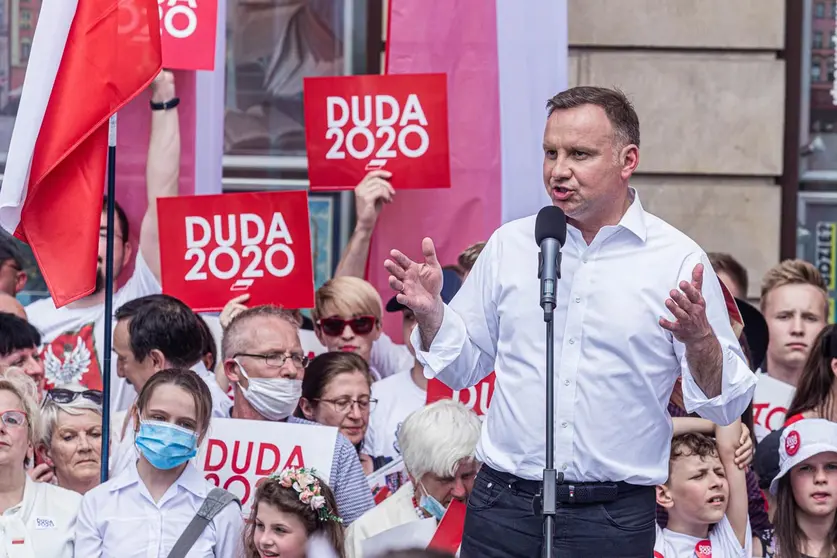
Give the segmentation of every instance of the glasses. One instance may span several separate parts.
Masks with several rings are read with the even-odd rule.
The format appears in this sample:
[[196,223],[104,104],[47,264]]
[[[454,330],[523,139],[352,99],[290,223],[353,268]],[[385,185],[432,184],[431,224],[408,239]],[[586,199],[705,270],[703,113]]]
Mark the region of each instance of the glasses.
[[319,320],[318,323],[324,334],[333,337],[342,335],[347,325],[351,328],[354,333],[358,335],[362,335],[370,333],[377,322],[377,318],[373,316],[360,316],[346,320],[336,317],[327,318]]
[[313,401],[328,403],[337,413],[347,413],[351,410],[352,406],[356,404],[360,410],[364,412],[373,410],[378,402],[378,399],[368,398],[353,399],[346,397],[335,399],[316,399]]
[[101,406],[103,402],[103,395],[102,391],[96,390],[77,391],[60,388],[55,388],[47,392],[47,398],[59,404],[67,404],[81,397]]
[[0,419],[5,426],[15,428],[24,426],[26,422],[27,417],[25,412],[18,410],[7,410],[0,413]]
[[280,353],[258,354],[239,353],[233,356],[233,359],[237,358],[241,356],[262,359],[267,367],[276,368],[282,367],[286,362],[289,358],[296,368],[305,369],[311,360],[307,356],[297,353]]

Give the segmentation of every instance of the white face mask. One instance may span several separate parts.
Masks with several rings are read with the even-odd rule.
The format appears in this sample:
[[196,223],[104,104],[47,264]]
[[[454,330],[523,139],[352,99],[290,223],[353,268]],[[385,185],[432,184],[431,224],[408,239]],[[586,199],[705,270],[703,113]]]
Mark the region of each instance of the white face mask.
[[242,376],[248,380],[248,388],[244,388],[239,381],[238,385],[242,394],[255,410],[268,420],[277,421],[286,419],[293,413],[297,406],[302,393],[302,381],[283,378],[249,378],[240,362],[236,361]]

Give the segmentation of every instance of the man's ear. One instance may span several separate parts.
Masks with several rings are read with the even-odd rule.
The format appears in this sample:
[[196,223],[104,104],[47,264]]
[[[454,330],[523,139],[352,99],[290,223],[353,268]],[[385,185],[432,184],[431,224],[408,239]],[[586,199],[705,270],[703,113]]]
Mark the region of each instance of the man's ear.
[[132,260],[133,252],[133,248],[130,242],[126,240],[124,243],[123,250],[122,266],[124,267],[129,265]]
[[156,349],[152,349],[149,354],[147,358],[151,359],[151,363],[155,371],[160,371],[166,369],[166,358],[160,350]]
[[657,504],[666,509],[672,508],[674,504],[670,488],[666,485],[656,485],[656,500]]
[[231,359],[226,359],[223,363],[224,373],[228,380],[233,383],[237,383],[240,381],[239,366],[235,360]]

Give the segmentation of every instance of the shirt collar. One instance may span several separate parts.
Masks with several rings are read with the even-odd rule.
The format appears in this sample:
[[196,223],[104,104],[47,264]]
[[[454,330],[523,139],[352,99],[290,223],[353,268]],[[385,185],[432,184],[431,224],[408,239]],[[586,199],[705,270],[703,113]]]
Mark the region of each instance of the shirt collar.
[[[173,485],[181,487],[199,497],[205,497],[208,493],[206,486],[206,482],[197,469],[189,462],[183,472]],[[110,482],[110,492],[115,492],[127,487],[141,482],[136,463],[132,466],[127,468],[119,475]]]
[[640,201],[637,191],[633,188],[629,188],[629,194],[633,200],[620,221],[619,226],[626,228],[636,236],[644,243],[647,237],[647,229],[644,216],[645,212]]

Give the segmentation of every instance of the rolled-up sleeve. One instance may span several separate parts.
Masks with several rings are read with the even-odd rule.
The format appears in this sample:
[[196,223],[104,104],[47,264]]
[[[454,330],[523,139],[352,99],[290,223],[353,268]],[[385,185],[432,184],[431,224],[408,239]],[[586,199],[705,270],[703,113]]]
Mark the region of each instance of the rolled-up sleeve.
[[682,280],[690,281],[693,268],[698,263],[704,263],[704,273],[702,293],[706,302],[706,312],[709,323],[721,346],[722,354],[722,386],[720,395],[709,399],[695,380],[687,362],[685,345],[675,340],[674,347],[681,366],[683,394],[686,410],[690,413],[695,413],[720,425],[728,425],[741,416],[751,401],[757,380],[755,374],[751,371],[738,341],[733,331],[720,283],[705,254],[701,253],[686,259],[678,283]]
[[429,379],[437,377],[452,389],[463,389],[474,385],[494,371],[494,365],[499,327],[499,320],[496,309],[497,291],[497,262],[501,261],[500,242],[495,233],[487,243],[462,287],[449,305],[445,305],[442,323],[428,351],[423,351],[418,327],[413,330],[410,341],[415,349],[416,358],[424,367],[424,374]]

